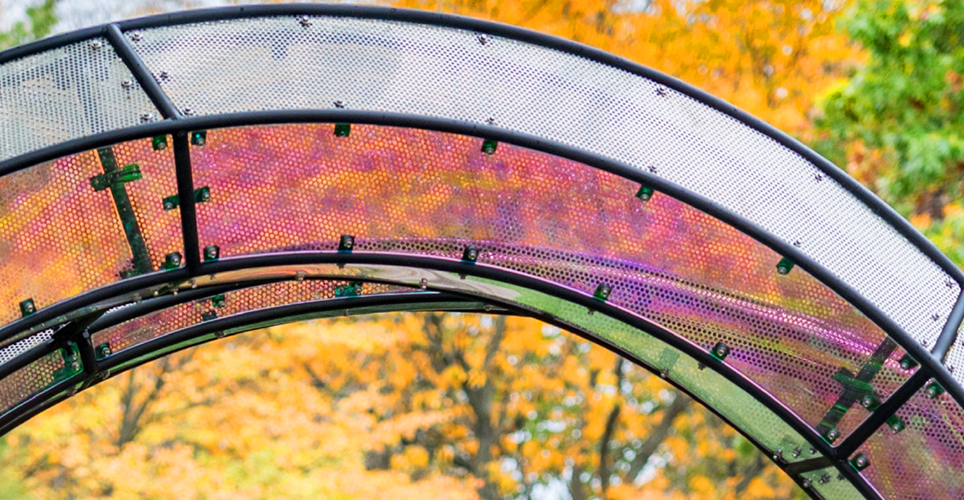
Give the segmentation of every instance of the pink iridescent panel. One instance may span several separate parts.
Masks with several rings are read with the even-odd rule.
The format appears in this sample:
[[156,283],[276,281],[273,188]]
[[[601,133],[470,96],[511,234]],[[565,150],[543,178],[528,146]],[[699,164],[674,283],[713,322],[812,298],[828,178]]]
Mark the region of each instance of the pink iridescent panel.
[[857,451],[869,459],[869,466],[861,472],[884,498],[915,499],[964,499],[964,410],[946,393],[933,398],[927,397],[925,388],[914,395],[896,414],[904,426],[903,430],[895,433],[887,424],[883,426]]
[[[90,179],[105,174],[97,151],[89,151],[34,166],[0,178],[0,326],[21,317],[19,302],[32,298],[36,307],[42,308],[85,291],[119,280],[122,273],[132,268],[132,253],[110,189],[95,190]],[[118,185],[126,192],[154,269],[160,268],[166,253],[180,250],[183,246],[178,211],[163,211],[162,197],[177,193],[171,149],[154,150],[150,138],[116,145],[110,148],[119,167],[136,164],[142,178]]]
[[[291,250],[335,250],[340,235],[355,235],[357,250],[407,253],[460,258],[467,244],[480,249],[479,262],[517,270],[590,293],[603,283],[612,286],[611,302],[661,324],[706,349],[721,341],[732,349],[728,361],[814,426],[822,421],[852,374],[859,372],[886,336],[857,310],[797,267],[785,276],[775,270],[782,256],[716,219],[659,193],[646,203],[636,197],[640,185],[585,165],[502,143],[492,155],[483,153],[481,139],[427,131],[355,125],[348,137],[335,137],[332,124],[271,126],[207,131],[206,145],[192,148],[195,184],[211,188],[212,201],[198,206],[200,245],[219,244],[223,256]],[[883,399],[908,377],[896,364],[903,352],[898,349],[884,356],[883,368],[870,382]],[[868,413],[856,403],[835,427],[846,436]]]

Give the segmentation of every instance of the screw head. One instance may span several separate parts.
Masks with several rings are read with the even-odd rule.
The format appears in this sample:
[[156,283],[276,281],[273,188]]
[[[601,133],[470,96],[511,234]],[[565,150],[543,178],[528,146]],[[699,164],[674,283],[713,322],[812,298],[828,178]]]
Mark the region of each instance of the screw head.
[[193,108],[187,107],[189,108],[185,108],[182,110],[182,114],[186,116],[192,116],[196,114],[195,110]]
[[802,452],[802,451],[799,447],[792,449],[791,455],[794,459],[795,458],[799,457]]
[[165,201],[164,200],[163,205],[164,210],[172,210],[175,208],[173,203],[170,201]]
[[656,90],[656,94],[661,97],[665,97],[668,93],[667,89],[664,87],[658,87]]
[[868,464],[868,460],[864,455],[860,455],[855,458],[855,464],[859,467],[864,467]]
[[660,373],[661,377],[663,378],[667,378],[668,376],[668,370],[667,368],[663,368]]
[[165,71],[163,71],[159,73],[159,79],[163,81],[169,80],[170,76],[169,72]]
[[137,42],[142,41],[143,37],[142,33],[138,31],[135,31],[131,33],[131,37],[132,41]]
[[214,260],[219,258],[219,247],[215,245],[209,245],[204,248],[204,257],[206,261]]
[[32,313],[35,312],[35,306],[33,302],[29,302],[25,303],[24,307],[24,311],[28,313]]
[[310,19],[309,16],[305,15],[301,16],[299,20],[299,24],[303,27],[309,27],[313,24],[312,23]]
[[827,432],[826,436],[830,442],[834,442],[839,436],[839,431],[835,429],[831,429]]
[[142,122],[148,122],[153,121],[154,117],[153,113],[147,112],[149,113],[144,113],[140,115],[140,118]]
[[727,346],[720,344],[722,345],[717,346],[716,350],[715,351],[717,355],[717,356],[722,357],[721,358],[726,356],[729,352],[728,347],[725,347]]
[[336,100],[333,104],[336,108],[341,109],[345,108],[345,104],[344,102],[340,100]]
[[422,291],[427,290],[428,284],[428,282],[426,278],[422,278],[420,281],[420,287]]
[[80,366],[79,362],[75,361],[70,364],[71,371],[78,371],[80,370]]
[[896,433],[901,431],[903,428],[901,423],[896,422],[891,425],[891,427],[892,431]]
[[99,40],[95,39],[96,40],[91,40],[89,43],[89,47],[93,50],[98,50],[102,48],[103,47],[103,43]]
[[343,235],[340,239],[340,245],[341,249],[348,250],[352,250],[354,243],[354,238],[349,235]]
[[811,480],[809,479],[803,479],[801,482],[801,486],[806,489],[811,487]]
[[481,45],[485,45],[487,44],[489,40],[486,34],[480,34],[476,36],[478,41]]
[[125,89],[130,89],[132,88],[134,84],[133,80],[127,79],[129,80],[124,80],[121,85]]
[[869,408],[873,403],[873,397],[869,395],[864,395],[861,402],[865,408]]

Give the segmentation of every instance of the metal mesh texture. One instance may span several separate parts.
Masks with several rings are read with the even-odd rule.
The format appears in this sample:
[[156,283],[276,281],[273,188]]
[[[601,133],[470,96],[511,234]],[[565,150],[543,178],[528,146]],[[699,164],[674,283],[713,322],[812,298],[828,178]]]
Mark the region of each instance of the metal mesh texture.
[[0,66],[0,137],[0,161],[62,142],[99,133],[138,125],[145,120],[159,119],[158,112],[106,40],[100,37],[8,62]]
[[[521,148],[500,145],[495,155],[481,154],[479,140],[463,136],[394,128],[354,126],[349,137],[334,137],[331,125],[293,125],[207,131],[207,145],[191,149],[196,184],[211,186],[213,202],[198,206],[200,244],[219,244],[223,256],[287,250],[335,249],[340,235],[355,235],[355,250],[401,252],[459,258],[468,243],[480,248],[479,262],[514,269],[590,293],[602,282],[614,287],[609,300],[661,324],[706,349],[721,341],[733,349],[729,362],[815,426],[844,389],[834,376],[840,369],[857,374],[886,336],[844,301],[798,268],[784,277],[775,270],[780,256],[730,227],[669,197],[657,196],[647,204],[634,197],[638,186],[624,179],[579,164]],[[871,383],[884,398],[907,377],[897,367],[898,353],[892,354]],[[855,428],[867,413],[857,406],[836,426],[844,434]]]
[[862,494],[835,468],[828,468],[802,474],[802,476],[810,481],[812,488],[826,500],[864,500],[866,497]]
[[315,16],[306,27],[294,16],[212,22],[143,30],[134,48],[155,74],[167,73],[162,85],[178,107],[201,115],[274,109],[331,108],[337,100],[345,108],[435,116],[500,127],[557,141],[647,170],[699,194],[756,223],[813,258],[863,295],[925,346],[932,347],[960,289],[958,284],[860,201],[802,157],[742,123],[695,100],[642,77],[576,56],[513,40],[455,29],[401,22]]
[[[204,314],[211,319],[269,307],[308,301],[329,299],[336,297],[336,288],[348,285],[343,281],[309,280],[304,282],[288,281],[252,287],[224,293],[224,303],[216,306],[211,297],[182,304],[165,309],[128,321],[93,334],[92,343],[96,346],[108,342],[112,352],[117,352],[168,333],[205,321]],[[410,289],[374,283],[365,283],[361,293],[368,294],[396,292]]]
[[48,329],[43,331],[22,340],[14,343],[7,347],[0,349],[0,366],[14,359],[21,354],[38,345],[51,339],[54,333],[53,329]]
[[868,457],[870,465],[861,472],[884,498],[898,498],[904,500],[964,499],[964,434],[964,411],[946,392],[931,400],[923,390],[915,394],[896,414],[906,425],[905,430],[896,434],[885,425],[878,431],[857,451]]
[[944,360],[945,365],[958,383],[964,384],[964,334],[964,326],[958,330],[954,343],[951,347]]
[[[20,302],[31,298],[37,309],[119,279],[122,274],[133,269],[133,253],[111,189],[95,191],[90,179],[105,174],[101,158],[96,151],[89,151],[35,166],[0,178],[0,273],[0,325],[21,317]],[[118,185],[129,200],[133,215],[127,222],[134,221],[139,228],[148,254],[149,267],[160,269],[166,254],[183,248],[178,210],[164,212],[161,199],[177,191],[171,150],[153,151],[150,138],[118,144],[110,148],[119,168],[136,163],[143,178]]]
[[55,372],[64,368],[64,360],[59,349],[24,367],[5,378],[0,379],[0,414],[4,413],[55,382]]

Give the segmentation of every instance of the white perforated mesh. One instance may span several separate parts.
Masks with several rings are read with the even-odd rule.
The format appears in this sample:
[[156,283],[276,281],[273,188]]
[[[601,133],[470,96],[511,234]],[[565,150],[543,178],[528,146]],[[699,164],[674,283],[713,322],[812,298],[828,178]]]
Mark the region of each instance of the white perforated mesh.
[[132,77],[130,72],[105,40],[97,38],[0,64],[0,160],[4,160],[62,142],[98,133],[137,125],[144,119],[159,119],[158,112]]
[[275,109],[346,108],[443,117],[494,126],[548,138],[645,169],[697,193],[758,224],[819,262],[875,305],[925,346],[932,346],[956,298],[959,288],[939,267],[856,198],[801,156],[727,115],[647,79],[573,55],[512,40],[455,29],[409,23],[325,17],[314,17],[306,28],[295,16],[225,21],[145,30],[133,46],[161,82],[178,107],[202,115]]
[[0,366],[12,360],[21,354],[38,345],[52,338],[54,331],[51,329],[47,329],[0,350]]

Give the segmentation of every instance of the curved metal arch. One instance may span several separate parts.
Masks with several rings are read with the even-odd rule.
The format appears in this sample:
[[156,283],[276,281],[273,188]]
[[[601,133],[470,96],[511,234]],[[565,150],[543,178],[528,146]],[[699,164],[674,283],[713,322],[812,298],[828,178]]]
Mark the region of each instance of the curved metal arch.
[[[842,461],[891,414],[932,376],[942,383],[960,404],[964,404],[964,391],[943,365],[942,359],[953,341],[964,313],[964,301],[959,297],[933,349],[929,352],[872,304],[821,265],[759,226],[725,208],[686,189],[631,167],[572,147],[520,133],[433,118],[342,110],[323,111],[246,113],[208,117],[178,118],[177,111],[156,85],[151,85],[145,67],[137,68],[137,56],[123,50],[126,40],[121,31],[159,26],[256,16],[313,14],[410,21],[484,32],[559,50],[616,67],[658,82],[740,121],[807,159],[875,212],[960,284],[964,274],[894,211],[855,181],[821,157],[796,141],[725,103],[674,79],[608,54],[557,38],[497,24],[432,13],[361,7],[322,6],[265,6],[201,11],[135,20],[88,30],[0,53],[0,63],[98,36],[107,36],[157,106],[170,119],[163,122],[123,129],[52,146],[0,163],[0,176],[45,160],[115,142],[162,133],[172,133],[182,152],[178,165],[179,195],[184,206],[193,206],[189,159],[186,155],[186,133],[193,129],[262,123],[318,122],[345,122],[400,125],[496,139],[578,161],[654,187],[658,190],[713,215],[791,259],[854,305],[881,327],[922,363],[923,368],[844,442],[831,449],[831,455]],[[138,290],[137,285],[160,287],[172,281],[196,275],[206,267],[190,257],[197,254],[197,245],[191,245],[190,237],[197,238],[196,224],[192,227],[190,210],[183,210],[185,240],[189,268],[130,280],[92,291],[41,310],[36,315],[0,328],[0,338],[7,338],[25,328],[64,320],[56,316],[74,312],[74,308],[92,305],[101,300],[118,300],[112,293]]]

